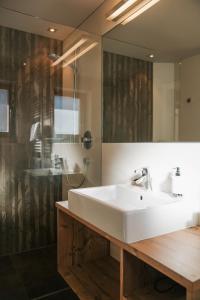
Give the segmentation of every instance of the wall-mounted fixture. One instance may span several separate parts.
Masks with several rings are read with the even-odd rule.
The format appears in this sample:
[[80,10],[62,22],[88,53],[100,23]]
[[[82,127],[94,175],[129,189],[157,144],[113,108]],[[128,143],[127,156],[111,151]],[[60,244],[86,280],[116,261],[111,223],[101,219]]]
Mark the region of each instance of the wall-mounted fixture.
[[67,58],[68,57],[75,51],[80,47],[87,41],[89,40],[86,38],[82,38],[78,41],[72,46],[61,56],[52,64],[52,66],[56,66],[57,65]]
[[50,57],[48,58],[54,62],[60,57],[58,54],[54,53],[49,53],[48,57]]
[[88,46],[81,51],[77,54],[75,55],[65,63],[63,64],[63,68],[66,67],[82,56],[88,52],[92,49],[97,46],[98,43],[96,42],[94,42]]
[[90,131],[88,129],[84,134],[82,138],[81,139],[82,144],[85,149],[90,149],[92,146],[92,136]]
[[107,20],[111,21],[116,19],[118,17],[134,4],[139,0],[132,0],[124,1],[124,0],[118,4],[112,11],[109,15],[108,14]]
[[160,1],[161,0],[129,0],[125,1],[123,0],[116,6],[113,9],[109,14],[107,17],[107,20],[112,21],[117,21],[123,25],[125,25],[149,9]]

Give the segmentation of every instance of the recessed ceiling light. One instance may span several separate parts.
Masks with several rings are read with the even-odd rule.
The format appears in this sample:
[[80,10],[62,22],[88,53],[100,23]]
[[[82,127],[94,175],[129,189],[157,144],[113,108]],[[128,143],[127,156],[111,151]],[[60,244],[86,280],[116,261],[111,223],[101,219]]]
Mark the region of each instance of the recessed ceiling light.
[[153,59],[155,56],[154,54],[149,54],[149,58]]
[[49,27],[48,30],[49,32],[54,33],[58,30],[57,29],[53,27]]

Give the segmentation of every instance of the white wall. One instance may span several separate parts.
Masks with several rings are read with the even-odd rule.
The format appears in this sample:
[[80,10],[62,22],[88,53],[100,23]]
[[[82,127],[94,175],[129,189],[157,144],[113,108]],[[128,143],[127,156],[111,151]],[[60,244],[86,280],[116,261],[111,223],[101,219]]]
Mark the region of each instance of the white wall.
[[[181,92],[180,90],[181,96],[179,117],[179,128],[180,130],[179,137],[181,141],[200,141],[200,114],[199,116],[200,108],[200,55],[199,55],[183,60],[180,66],[180,82]],[[187,103],[187,98],[191,98],[191,103]]]
[[[200,176],[199,172],[200,168],[200,143],[135,143],[125,144],[102,144],[102,184],[106,185],[129,182],[133,174],[134,170],[143,167],[149,167],[151,174],[154,191],[163,191],[170,192],[170,187],[169,174],[173,168],[179,166],[181,169],[184,183],[184,196],[188,202],[189,207],[188,216],[192,224],[197,224],[200,205]],[[111,247],[111,255],[117,258],[118,252],[115,247]]]
[[170,187],[168,179],[168,176],[174,167],[180,167],[185,185],[184,195],[192,205],[195,210],[200,202],[200,177],[199,173],[200,167],[200,143],[129,143],[131,144],[123,143],[118,144],[102,144],[102,184],[105,185],[117,183],[123,183],[128,182],[133,174],[134,170],[143,167],[149,167],[150,169],[153,185],[153,189],[156,191],[162,191],[170,192]]
[[153,66],[153,142],[174,141],[174,104],[175,98],[174,100],[175,94],[175,65],[172,63],[154,63]]
[[70,172],[76,172],[78,171],[85,174],[86,170],[83,163],[83,159],[85,158],[89,159],[90,163],[86,175],[88,184],[91,186],[96,186],[100,185],[101,181],[101,144],[97,143],[95,143],[93,147],[89,150],[84,149],[81,144],[54,143],[53,146],[52,152],[59,155],[59,156],[64,158],[64,162],[67,170]]

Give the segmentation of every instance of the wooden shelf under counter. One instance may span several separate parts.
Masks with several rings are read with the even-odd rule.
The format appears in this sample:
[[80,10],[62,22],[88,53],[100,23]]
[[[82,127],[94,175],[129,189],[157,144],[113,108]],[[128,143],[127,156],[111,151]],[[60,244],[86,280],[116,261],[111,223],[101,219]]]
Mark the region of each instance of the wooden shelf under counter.
[[71,287],[74,291],[81,299],[88,300],[115,300],[119,299],[119,264],[117,261],[110,257],[103,257],[105,258],[95,260],[95,261],[80,265],[74,266],[70,268],[69,273],[61,274],[65,280]]
[[[58,271],[81,300],[165,300],[169,299],[186,300],[200,300],[200,227],[196,227],[179,231],[158,237],[131,244],[127,244],[117,240],[103,231],[75,215],[69,209],[66,201],[56,203],[58,218]],[[183,287],[183,293],[179,294],[159,294],[153,287],[153,280],[151,277],[151,270],[163,274]],[[110,242],[119,247],[120,251],[120,262],[110,257]]]

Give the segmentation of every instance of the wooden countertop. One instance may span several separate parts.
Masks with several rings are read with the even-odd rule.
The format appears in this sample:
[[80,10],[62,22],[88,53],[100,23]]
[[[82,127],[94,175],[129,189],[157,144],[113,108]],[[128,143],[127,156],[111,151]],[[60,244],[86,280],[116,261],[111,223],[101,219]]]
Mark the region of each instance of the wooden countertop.
[[200,289],[200,227],[195,227],[178,231],[168,234],[153,238],[130,244],[124,243],[116,239],[72,213],[68,208],[67,202],[58,202],[56,204],[57,208],[61,210],[107,239],[122,249],[134,255],[151,266],[169,277],[188,289],[192,291]]
[[169,273],[171,273],[173,278],[178,282],[186,287],[194,289],[200,289],[200,227],[193,227],[157,237],[150,239],[131,244],[130,246],[136,251],[139,257],[144,257],[144,262],[151,262],[151,266],[159,265],[159,270],[169,276]]

